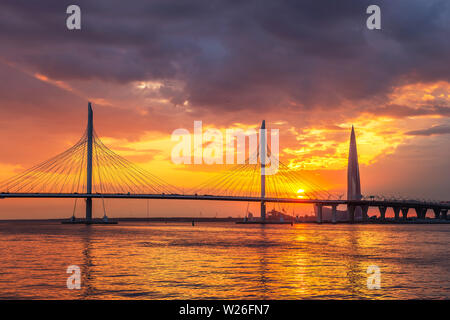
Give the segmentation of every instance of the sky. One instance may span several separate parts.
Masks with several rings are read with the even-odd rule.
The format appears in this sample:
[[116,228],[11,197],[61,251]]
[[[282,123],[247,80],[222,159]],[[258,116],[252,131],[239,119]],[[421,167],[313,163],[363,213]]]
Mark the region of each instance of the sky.
[[[201,120],[205,128],[256,128],[264,118],[268,127],[280,130],[280,158],[293,169],[308,173],[327,190],[343,194],[346,189],[346,168],[351,125],[355,126],[361,175],[362,193],[425,199],[450,200],[450,61],[450,3],[445,0],[349,1],[256,1],[136,0],[128,2],[111,0],[81,1],[49,1],[3,0],[0,6],[0,180],[6,179],[65,150],[77,142],[85,130],[88,100],[93,103],[96,131],[104,143],[117,153],[171,183],[187,188],[210,178],[214,171],[204,166],[176,165],[171,162],[171,133],[180,127],[193,131],[194,120]],[[73,201],[1,199],[0,218],[43,218],[71,215]],[[243,215],[242,206],[218,203],[165,203],[151,201],[152,215]],[[145,202],[108,203],[114,215],[145,215]],[[66,7],[76,3],[81,9],[81,30],[67,30],[66,25]],[[366,26],[366,7],[376,3],[381,9],[381,30],[369,30]]]

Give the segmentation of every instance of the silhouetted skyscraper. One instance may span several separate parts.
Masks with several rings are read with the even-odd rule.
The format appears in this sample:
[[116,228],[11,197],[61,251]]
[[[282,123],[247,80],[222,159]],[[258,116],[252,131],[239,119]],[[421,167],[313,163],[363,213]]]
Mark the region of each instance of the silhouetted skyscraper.
[[353,125],[352,128],[350,140],[348,163],[348,169],[347,175],[348,173],[347,188],[347,200],[360,200],[362,196],[361,193],[360,177],[358,159],[357,151],[356,138],[355,133]]

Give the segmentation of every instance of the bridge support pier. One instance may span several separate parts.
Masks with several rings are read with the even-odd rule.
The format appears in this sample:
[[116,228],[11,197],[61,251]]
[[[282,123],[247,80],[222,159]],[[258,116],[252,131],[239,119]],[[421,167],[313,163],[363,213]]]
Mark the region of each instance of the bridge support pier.
[[403,220],[407,220],[407,217],[409,209],[408,207],[403,207],[405,208],[401,208],[402,216],[403,216]]
[[388,207],[380,206],[379,208],[380,214],[381,221],[382,219],[384,222],[385,218],[385,215],[387,208]]
[[421,219],[421,215],[422,209],[423,208],[418,207],[414,208],[416,212],[417,219]]
[[439,208],[433,208],[434,216],[435,214],[435,219],[440,219],[441,209]]
[[424,219],[426,214],[427,208],[420,207],[416,207],[415,209],[417,217],[417,219]]
[[261,201],[261,220],[264,221],[265,221],[266,217],[266,205],[265,201]]
[[338,206],[334,205],[332,207],[332,223],[336,223],[337,221],[337,207]]
[[321,204],[317,204],[317,223],[322,223],[322,206]]
[[86,221],[91,221],[92,219],[92,198],[86,198]]
[[368,212],[369,206],[363,206],[361,207],[362,211],[362,217],[363,221],[368,221]]
[[441,219],[442,219],[446,220],[447,218],[447,214],[448,210],[447,209],[443,209],[441,212]]
[[424,208],[422,212],[422,219],[425,219],[426,217],[426,213],[427,215],[428,208]]
[[351,205],[352,206],[348,206],[349,220],[350,223],[354,223],[355,219],[355,211],[356,207]]
[[393,207],[394,212],[395,216],[395,221],[399,221],[399,216],[401,208],[399,207]]

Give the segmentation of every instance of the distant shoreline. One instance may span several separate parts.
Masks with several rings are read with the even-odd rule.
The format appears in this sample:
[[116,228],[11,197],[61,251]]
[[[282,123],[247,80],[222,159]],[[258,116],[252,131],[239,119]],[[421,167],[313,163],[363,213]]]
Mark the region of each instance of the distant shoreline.
[[[151,217],[147,218],[133,217],[120,217],[118,218],[109,218],[110,221],[125,222],[181,222],[191,223],[192,221],[199,222],[237,222],[243,221],[243,218],[227,217],[229,218],[203,217]],[[412,219],[396,221],[392,219],[388,219],[384,221],[378,220],[371,220],[364,222],[358,221],[353,224],[384,224],[388,225],[397,224],[450,224],[450,220],[438,220],[430,218],[423,220]],[[11,222],[23,223],[24,222],[60,222],[69,220],[65,218],[66,219],[0,219],[0,223]],[[320,224],[352,224],[346,221],[340,221],[333,223],[330,221],[325,221],[318,223],[314,220],[299,220],[293,224],[307,223]]]
[[[143,222],[149,221],[158,222],[192,222],[192,220],[199,222],[229,222],[240,221],[244,218],[226,218],[204,217],[152,217],[146,218],[148,217],[143,218],[137,217],[119,217],[117,218],[109,218],[109,220],[127,222],[127,221],[134,222],[132,221]],[[56,218],[54,219],[0,219],[0,222],[28,222],[26,221],[33,222],[59,222],[69,220],[69,218]],[[81,217],[76,219],[82,219]]]

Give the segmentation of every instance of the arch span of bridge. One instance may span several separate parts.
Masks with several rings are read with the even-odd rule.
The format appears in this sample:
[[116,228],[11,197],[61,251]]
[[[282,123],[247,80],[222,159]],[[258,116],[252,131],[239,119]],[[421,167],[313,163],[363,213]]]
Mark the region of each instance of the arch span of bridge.
[[[0,198],[86,198],[86,213],[85,218],[87,223],[92,222],[92,199],[147,199],[225,201],[259,202],[261,210],[260,220],[264,223],[266,216],[266,203],[291,203],[316,205],[317,211],[317,221],[322,223],[322,209],[329,206],[332,210],[333,222],[336,222],[337,205],[347,205],[350,223],[355,221],[355,213],[359,210],[363,221],[368,219],[367,213],[370,206],[379,208],[381,220],[385,220],[385,214],[388,207],[392,207],[395,214],[395,220],[400,220],[400,211],[404,220],[411,209],[415,209],[417,218],[424,219],[428,209],[434,210],[435,218],[446,219],[450,203],[438,201],[402,200],[379,198],[362,199],[356,148],[356,140],[353,126],[350,140],[347,199],[343,200],[333,195],[300,172],[289,168],[278,159],[271,157],[271,161],[277,161],[279,169],[276,175],[265,175],[266,157],[270,152],[267,146],[265,135],[260,136],[259,153],[249,156],[264,159],[259,161],[247,161],[242,165],[238,165],[196,187],[186,195],[176,187],[118,155],[104,145],[94,130],[92,106],[89,102],[87,128],[81,139],[72,147],[60,154],[29,169],[5,181],[0,184]],[[298,186],[306,186],[306,191],[299,196],[297,190]],[[260,128],[265,129],[265,121]]]

